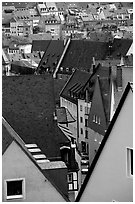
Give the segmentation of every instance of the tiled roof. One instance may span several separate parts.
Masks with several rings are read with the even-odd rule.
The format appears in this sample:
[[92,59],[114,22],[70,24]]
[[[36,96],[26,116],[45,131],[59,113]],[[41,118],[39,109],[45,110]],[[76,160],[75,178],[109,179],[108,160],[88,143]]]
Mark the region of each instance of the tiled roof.
[[72,75],[71,77],[66,84],[63,89],[61,93],[60,92],[60,96],[65,98],[70,101],[74,103],[77,103],[77,99],[74,98],[70,96],[69,92],[72,90],[74,92],[78,91],[80,92],[83,88],[89,79],[91,75],[90,73],[82,71],[76,70]]
[[133,40],[125,39],[117,39],[115,38],[113,42],[112,47],[111,56],[114,58],[120,58],[122,56],[126,56],[127,53],[129,49],[133,42]]
[[3,105],[2,112],[3,116],[20,136],[26,144],[36,143],[38,146],[47,157],[60,157],[60,143],[68,142],[68,140],[58,127],[53,115],[55,111],[55,105],[54,90],[55,84],[51,76],[45,75],[32,75],[30,76],[8,77],[3,77],[3,101]]
[[46,51],[48,47],[49,43],[50,45],[50,40],[33,40],[32,43],[32,47],[31,52],[36,51]]
[[13,14],[2,14],[2,25],[6,25],[6,24],[10,25],[10,22],[13,17]]
[[47,46],[46,50],[44,50],[45,52],[39,64],[38,69],[40,73],[40,70],[44,71],[45,70],[48,68],[50,70],[47,70],[53,72],[55,69],[58,63],[62,53],[64,49],[64,41],[58,40],[53,40],[48,44],[48,48]]
[[111,91],[110,86],[110,82],[109,80],[111,79],[107,78],[99,78],[100,89],[101,91],[102,99],[105,113],[107,125],[110,120],[110,104],[111,106],[110,101],[110,93],[111,95],[110,89]]
[[[2,119],[2,151],[3,155],[4,153],[8,147],[12,142],[13,141],[15,141],[23,151],[29,158],[34,164],[38,169],[49,181],[58,191],[63,197],[66,201],[70,201],[68,199],[68,195],[66,183],[67,182],[65,179],[65,178],[56,180],[54,176],[58,177],[59,176],[55,176],[58,174],[56,170],[57,169],[62,168],[60,169],[65,169],[66,167],[64,163],[65,162],[47,162],[46,168],[39,165],[36,161],[32,155],[25,146],[25,144],[10,125],[3,117]],[[53,170],[53,176],[51,171],[51,170]],[[54,167],[55,165],[55,169]],[[57,181],[59,180],[59,182]]]
[[58,123],[63,124],[65,124],[75,122],[75,120],[71,114],[68,110],[68,109],[64,107],[61,107],[56,110],[57,119]]
[[108,44],[105,42],[96,42],[88,40],[81,40],[83,41],[77,40],[71,40],[71,41],[68,48],[63,60],[61,64],[61,67],[76,68],[83,70],[88,71],[88,69],[90,69],[92,62],[92,57],[95,57],[95,59],[103,59],[106,57],[108,50]]
[[12,142],[13,140],[13,139],[3,124],[2,125],[2,154],[4,154],[4,153]]

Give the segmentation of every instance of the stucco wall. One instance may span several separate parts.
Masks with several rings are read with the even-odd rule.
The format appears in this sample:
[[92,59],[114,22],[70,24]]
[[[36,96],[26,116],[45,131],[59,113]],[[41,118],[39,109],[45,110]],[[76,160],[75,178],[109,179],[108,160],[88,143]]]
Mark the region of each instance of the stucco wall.
[[126,148],[128,147],[133,148],[133,95],[130,91],[129,96],[125,102],[123,107],[114,125],[110,135],[104,148],[96,165],[83,194],[80,201],[82,202],[86,201],[93,202],[102,202],[104,201],[111,202],[114,200],[120,202],[133,202],[133,178],[127,176],[127,155],[126,157],[127,152]]
[[65,201],[63,197],[61,195],[44,176],[34,164],[26,155],[21,149],[15,142],[12,142],[12,143],[4,154],[2,158],[2,201],[7,201],[5,200],[4,191],[5,193],[4,184],[4,180],[6,179],[25,178],[25,189],[26,193],[25,195],[25,199],[10,200],[13,202],[60,202],[64,202]]

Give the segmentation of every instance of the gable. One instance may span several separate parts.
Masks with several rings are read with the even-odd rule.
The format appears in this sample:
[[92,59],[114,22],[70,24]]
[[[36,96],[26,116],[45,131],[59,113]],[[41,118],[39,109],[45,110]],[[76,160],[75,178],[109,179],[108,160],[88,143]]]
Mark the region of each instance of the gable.
[[3,183],[5,179],[20,178],[25,178],[26,188],[26,202],[35,201],[39,202],[44,201],[48,201],[52,202],[57,200],[58,201],[65,201],[59,193],[53,186],[49,181],[40,171],[29,158],[22,150],[17,144],[16,142],[13,142],[8,148],[2,158],[2,175]]
[[105,201],[110,202],[113,200],[120,202],[133,202],[133,179],[127,176],[127,148],[133,148],[133,97],[132,88],[130,83],[128,83],[117,109],[111,122],[109,126],[105,136],[99,149],[89,170],[84,182],[78,195],[76,201],[80,201],[82,202],[87,201],[92,202],[96,202],[100,201],[101,202]]
[[[105,113],[104,108],[103,101],[100,88],[99,83],[99,79],[97,79],[95,86],[94,92],[93,95],[91,107],[89,116],[88,121],[88,127],[102,135],[105,135],[105,130],[107,129],[107,125]],[[94,115],[98,117],[100,117],[100,124],[97,123],[93,121],[94,117]]]

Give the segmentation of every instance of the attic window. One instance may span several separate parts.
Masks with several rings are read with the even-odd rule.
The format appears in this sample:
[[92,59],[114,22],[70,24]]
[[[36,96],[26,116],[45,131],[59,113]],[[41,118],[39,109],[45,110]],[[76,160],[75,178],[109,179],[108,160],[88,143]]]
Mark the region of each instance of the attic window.
[[5,183],[5,188],[6,198],[7,200],[14,199],[19,199],[24,198],[25,190],[25,179],[23,178],[19,178],[21,179],[14,179],[6,180]]
[[60,67],[60,71],[63,71],[63,67]]

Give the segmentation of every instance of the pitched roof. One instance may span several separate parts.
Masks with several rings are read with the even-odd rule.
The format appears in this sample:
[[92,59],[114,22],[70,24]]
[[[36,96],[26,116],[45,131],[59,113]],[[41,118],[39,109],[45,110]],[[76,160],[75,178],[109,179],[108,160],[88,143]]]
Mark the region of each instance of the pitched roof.
[[38,67],[38,71],[43,70],[43,71],[47,69],[48,67],[49,71],[53,72],[55,69],[58,63],[64,49],[64,41],[58,40],[51,40],[47,47],[41,60]]
[[46,51],[46,50],[48,47],[50,43],[50,40],[34,40],[33,39],[32,44],[31,52],[36,51]]
[[129,39],[120,39],[114,38],[114,40],[112,44],[112,48],[111,55],[113,58],[120,58],[122,56],[126,56],[127,53],[131,46],[133,42],[133,40]]
[[63,124],[65,124],[75,122],[75,120],[71,114],[68,110],[68,109],[64,107],[61,107],[56,110],[57,119],[58,123]]
[[13,139],[9,133],[4,125],[2,123],[2,154],[4,154],[7,149],[10,145],[12,143]]
[[60,96],[65,98],[74,103],[77,103],[77,99],[74,98],[70,96],[69,92],[71,91],[75,92],[77,91],[81,91],[89,79],[91,75],[90,73],[78,70],[75,70],[75,71],[69,79],[65,86],[64,87],[60,94]]
[[61,64],[62,67],[75,68],[79,68],[77,69],[88,71],[88,68],[89,70],[92,63],[92,57],[95,57],[95,59],[103,59],[106,57],[108,50],[108,44],[105,42],[96,42],[88,40],[71,40],[71,41],[64,57]]
[[[65,187],[64,191],[59,184],[56,179],[54,179],[51,172],[47,171],[47,169],[51,170],[54,165],[50,162],[47,162],[46,167],[43,168],[38,165],[36,161],[32,155],[27,149],[25,146],[25,144],[21,139],[19,136],[14,130],[3,117],[2,120],[2,152],[3,154],[12,142],[13,141],[15,141],[19,146],[22,150],[29,158],[35,165],[39,170],[49,181],[58,191],[63,197],[66,201],[69,201],[67,196],[66,193]],[[58,163],[59,162],[54,162],[55,164],[55,169],[58,168],[65,168],[65,165],[63,165],[60,163],[58,167]],[[57,163],[57,167],[56,164],[56,163]],[[55,175],[55,172],[54,173]]]
[[79,202],[82,195],[85,190],[86,187],[88,182],[90,179],[94,170],[102,152],[106,144],[112,130],[114,126],[115,122],[117,122],[117,119],[123,106],[128,94],[130,90],[133,92],[132,87],[132,83],[128,83],[128,84],[124,92],[117,109],[116,110],[116,111],[109,126],[105,135],[100,146],[96,155],[90,167],[89,168],[88,172],[85,178],[84,183],[83,183],[79,192],[75,201],[75,202]]
[[76,69],[74,73],[71,76],[63,88],[60,94],[60,96],[61,96],[74,103],[77,103],[77,98],[72,97],[70,93],[70,92],[79,94],[80,93],[86,90],[86,87],[88,90],[90,95],[89,98],[90,101],[93,94],[94,88],[95,81],[96,83],[97,76],[99,76],[103,78],[109,78],[109,67],[107,67],[103,66],[99,63],[92,74],[88,72],[82,71]]
[[2,112],[3,116],[19,135],[23,139],[26,144],[32,143],[36,144],[46,156],[48,158],[58,157],[59,159],[61,156],[60,151],[60,147],[61,143],[68,142],[70,141],[66,137],[61,131],[58,127],[55,120],[53,115],[55,111],[55,100],[54,96],[55,88],[54,90],[55,84],[52,77],[47,75],[29,75],[31,76],[8,77],[3,77],[2,84],[3,82],[3,105]]
[[[94,88],[92,100],[92,103],[88,119],[88,127],[102,135],[105,135],[105,130],[107,129],[109,121],[110,121],[110,93],[111,95],[110,88],[110,83],[108,78],[101,78],[97,77]],[[100,117],[100,124],[93,122],[93,115]]]

